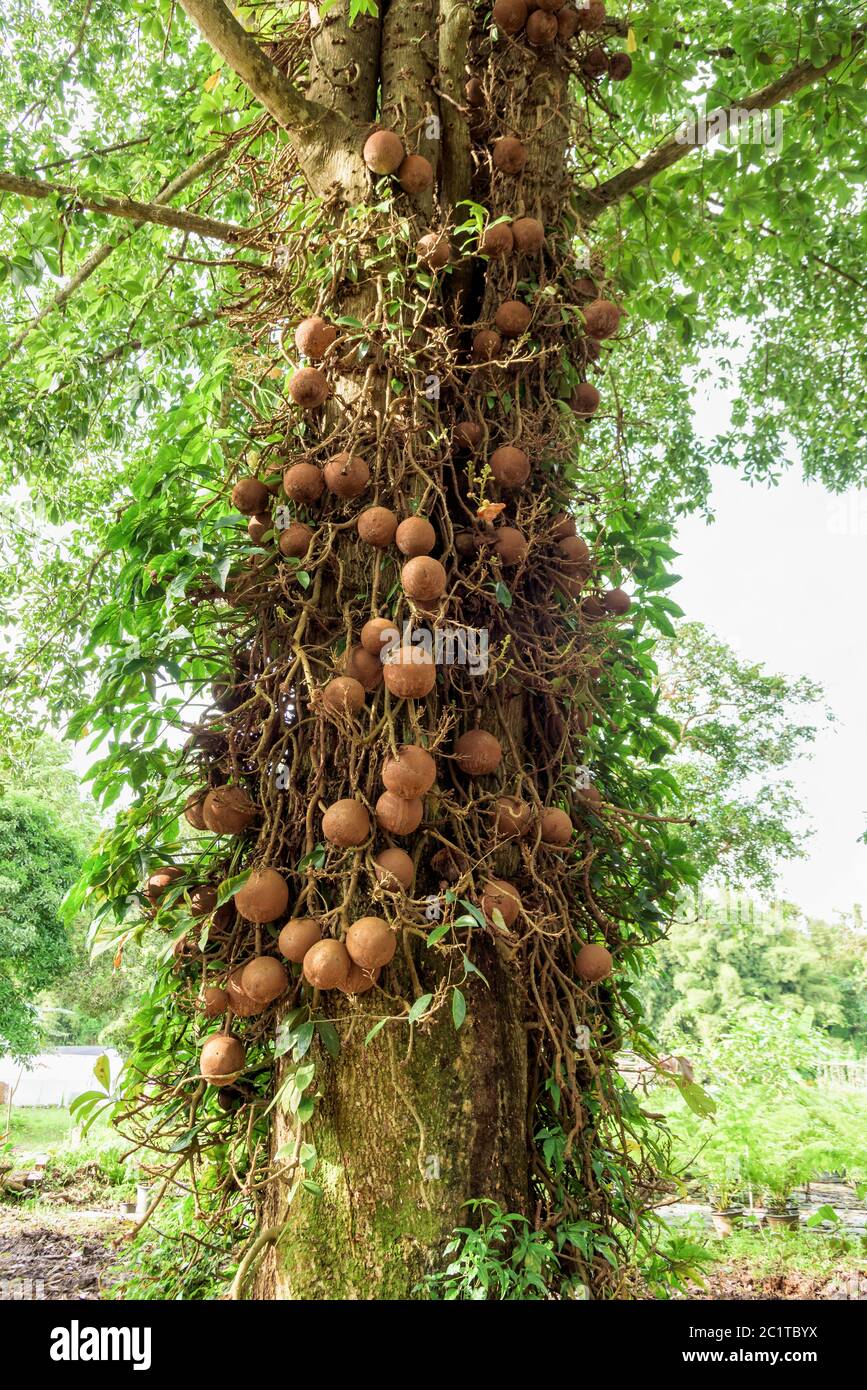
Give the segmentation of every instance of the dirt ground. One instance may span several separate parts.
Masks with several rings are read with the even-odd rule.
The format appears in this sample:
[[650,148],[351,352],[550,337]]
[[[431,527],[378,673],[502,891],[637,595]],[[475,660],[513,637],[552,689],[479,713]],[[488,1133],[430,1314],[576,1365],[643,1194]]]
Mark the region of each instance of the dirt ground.
[[867,1277],[843,1268],[834,1272],[830,1277],[816,1277],[793,1270],[775,1271],[759,1275],[740,1262],[719,1265],[708,1277],[706,1290],[695,1289],[690,1293],[690,1298],[702,1301],[753,1300],[850,1300],[867,1301]]
[[121,1232],[116,1214],[41,1206],[33,1211],[0,1206],[0,1300],[98,1300],[102,1295],[101,1284],[115,1258],[113,1247]]

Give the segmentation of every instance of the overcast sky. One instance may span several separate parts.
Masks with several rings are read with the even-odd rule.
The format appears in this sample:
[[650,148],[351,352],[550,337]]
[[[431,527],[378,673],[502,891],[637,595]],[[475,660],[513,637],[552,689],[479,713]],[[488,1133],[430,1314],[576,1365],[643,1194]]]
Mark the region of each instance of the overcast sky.
[[[700,620],[744,658],[764,663],[770,671],[811,677],[823,684],[838,723],[826,727],[812,746],[812,756],[794,765],[792,776],[817,831],[809,844],[808,859],[782,866],[778,893],[813,914],[829,918],[859,902],[867,909],[867,846],[857,840],[867,827],[867,647],[864,616],[867,587],[867,489],[832,498],[820,485],[804,483],[798,466],[792,466],[777,487],[752,487],[731,471],[719,468],[714,474],[712,525],[694,517],[682,523],[676,545],[682,554],[675,566],[684,579],[671,593],[690,619]],[[720,394],[700,414],[708,432],[722,424],[728,406]]]

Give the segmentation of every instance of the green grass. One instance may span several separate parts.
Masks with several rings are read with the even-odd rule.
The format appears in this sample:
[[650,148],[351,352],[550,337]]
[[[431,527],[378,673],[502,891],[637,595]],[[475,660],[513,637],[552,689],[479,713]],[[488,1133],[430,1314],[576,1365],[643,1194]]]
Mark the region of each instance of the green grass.
[[[69,1147],[73,1132],[72,1120],[67,1107],[36,1107],[12,1108],[9,1138],[16,1156],[26,1156],[42,1153],[54,1153],[59,1149]],[[88,1132],[88,1148],[111,1141],[112,1132],[106,1120],[98,1120]],[[5,1123],[5,1110],[2,1117]]]

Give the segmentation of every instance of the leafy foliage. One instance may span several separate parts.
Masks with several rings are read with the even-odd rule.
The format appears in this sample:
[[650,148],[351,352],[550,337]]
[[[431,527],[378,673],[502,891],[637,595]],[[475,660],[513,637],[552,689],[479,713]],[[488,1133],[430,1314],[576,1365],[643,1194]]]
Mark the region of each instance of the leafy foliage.
[[[793,678],[769,673],[758,663],[744,663],[726,644],[713,637],[700,622],[682,623],[657,649],[662,713],[676,740],[675,769],[682,805],[695,824],[688,836],[691,856],[702,878],[732,888],[748,884],[765,890],[774,886],[779,860],[801,856],[807,835],[806,812],[783,773],[811,744],[819,730],[807,717],[820,713],[822,689],[805,677]],[[823,715],[829,722],[834,716],[825,708]]]
[[695,904],[685,897],[681,906],[685,920],[676,921],[657,948],[655,965],[642,982],[648,1025],[664,1047],[696,1056],[696,1050],[716,1046],[720,1038],[733,1031],[735,1055],[746,1045],[741,1025],[754,1016],[766,1020],[754,1043],[767,1066],[782,1047],[784,1065],[798,1065],[795,1043],[800,1034],[797,1021],[806,1011],[828,1038],[862,1051],[867,1021],[867,942],[859,919],[832,924],[801,918],[794,908],[783,905],[770,912],[747,900],[705,898]]
[[59,909],[64,895],[77,876],[81,862],[75,842],[48,812],[29,797],[16,795],[0,798],[0,995],[0,1048],[23,1060],[39,1049],[40,1032],[35,1004],[37,996],[70,966],[71,950]]

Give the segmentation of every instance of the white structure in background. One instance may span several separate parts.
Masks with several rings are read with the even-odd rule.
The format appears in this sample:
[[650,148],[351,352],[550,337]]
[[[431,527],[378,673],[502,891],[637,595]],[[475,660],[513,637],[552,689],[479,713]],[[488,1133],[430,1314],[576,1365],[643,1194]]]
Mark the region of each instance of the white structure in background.
[[97,1047],[83,1047],[61,1047],[37,1056],[25,1066],[17,1062],[10,1056],[0,1056],[0,1093],[6,1087],[12,1092],[12,1107],[34,1107],[67,1106],[78,1096],[87,1091],[101,1089],[93,1070],[98,1058],[104,1055],[109,1059],[112,1091],[114,1089],[124,1061],[115,1050]]

